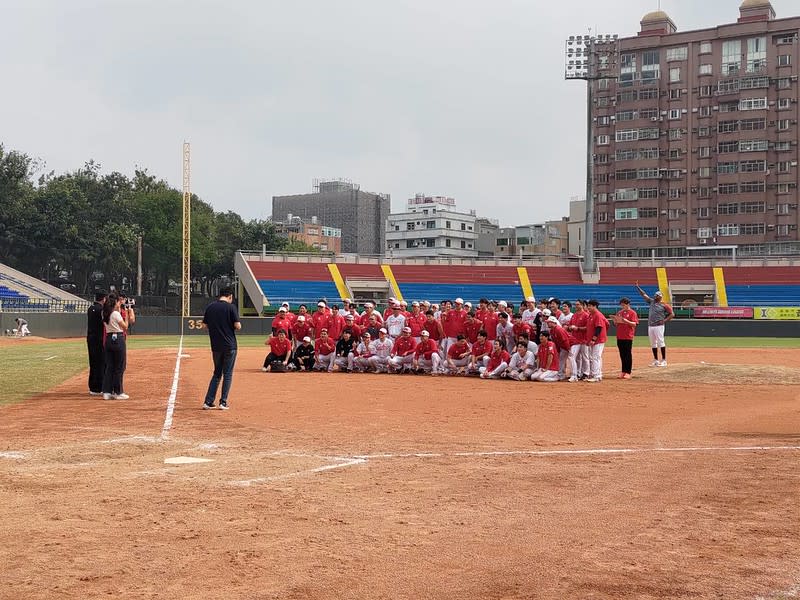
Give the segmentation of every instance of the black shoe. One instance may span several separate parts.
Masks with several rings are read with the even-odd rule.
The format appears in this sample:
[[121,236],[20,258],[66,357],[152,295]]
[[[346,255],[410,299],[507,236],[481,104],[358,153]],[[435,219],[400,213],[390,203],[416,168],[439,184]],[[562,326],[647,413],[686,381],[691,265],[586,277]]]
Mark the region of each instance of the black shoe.
[[206,410],[212,409],[214,408],[214,404],[209,404],[204,402],[203,405],[203,409]]
[[219,410],[228,410],[229,407],[228,406],[227,402],[223,402],[222,400],[219,404]]

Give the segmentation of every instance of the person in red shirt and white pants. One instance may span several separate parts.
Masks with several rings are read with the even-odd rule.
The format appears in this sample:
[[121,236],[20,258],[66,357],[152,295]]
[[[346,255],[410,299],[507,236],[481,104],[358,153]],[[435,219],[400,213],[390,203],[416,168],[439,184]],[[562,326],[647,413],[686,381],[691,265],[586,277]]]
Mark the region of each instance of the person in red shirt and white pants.
[[590,376],[586,381],[590,383],[601,382],[603,377],[602,368],[602,356],[607,337],[608,321],[599,309],[599,302],[594,299],[588,301],[588,308],[589,316],[587,324],[588,342],[590,358]]
[[616,326],[616,332],[617,344],[622,366],[619,378],[624,379],[630,379],[632,371],[632,347],[635,334],[635,329],[639,322],[638,314],[631,308],[629,299],[625,297],[619,301],[621,309],[613,316],[613,321]]

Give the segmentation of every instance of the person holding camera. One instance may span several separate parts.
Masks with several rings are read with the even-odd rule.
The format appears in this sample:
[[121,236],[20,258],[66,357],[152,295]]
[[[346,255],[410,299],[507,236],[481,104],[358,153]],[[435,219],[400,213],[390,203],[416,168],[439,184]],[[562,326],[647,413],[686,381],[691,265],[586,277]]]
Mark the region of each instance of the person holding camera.
[[128,329],[127,312],[122,306],[122,299],[114,294],[110,294],[107,299],[102,311],[105,334],[104,349],[104,360],[105,364],[102,391],[104,400],[114,399],[125,400],[130,397],[123,392],[123,376],[126,365],[126,346],[125,333]]

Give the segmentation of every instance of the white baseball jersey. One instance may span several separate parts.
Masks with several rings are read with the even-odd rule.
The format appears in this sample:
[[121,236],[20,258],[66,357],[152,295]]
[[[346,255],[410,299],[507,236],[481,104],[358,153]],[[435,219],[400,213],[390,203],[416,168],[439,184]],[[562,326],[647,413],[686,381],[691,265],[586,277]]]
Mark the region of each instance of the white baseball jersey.
[[510,358],[509,367],[510,370],[523,371],[529,368],[534,368],[536,356],[528,350],[524,356],[520,356],[519,352],[514,352]]
[[565,327],[571,322],[572,317],[574,313],[569,312],[571,313],[567,314],[562,313],[559,319],[560,324]]
[[523,323],[527,324],[533,327],[536,317],[540,311],[538,308],[534,308],[533,310],[527,309],[522,313],[522,319]]
[[385,326],[388,332],[388,335],[392,338],[396,338],[401,336],[403,328],[405,327],[406,320],[405,316],[401,314],[397,315],[392,314],[387,317],[385,321]]
[[392,340],[387,337],[383,340],[378,339],[373,341],[371,344],[372,352],[375,355],[383,358],[390,357],[393,346]]
[[373,354],[371,342],[370,344],[366,344],[362,342],[358,344],[356,351],[359,357],[365,357]]

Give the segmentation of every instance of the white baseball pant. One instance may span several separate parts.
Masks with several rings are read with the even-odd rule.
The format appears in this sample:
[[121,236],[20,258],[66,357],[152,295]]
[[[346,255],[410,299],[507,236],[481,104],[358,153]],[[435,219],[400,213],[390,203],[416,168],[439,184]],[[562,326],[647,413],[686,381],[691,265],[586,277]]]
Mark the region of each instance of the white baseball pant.
[[501,374],[507,370],[508,365],[505,361],[500,363],[500,364],[497,368],[490,372],[488,370],[488,366],[483,366],[479,368],[480,373],[481,377],[488,378],[498,378]]
[[558,371],[552,370],[537,369],[530,377],[530,381],[553,382],[557,382],[560,380]]
[[431,359],[426,359],[423,357],[419,358],[417,362],[420,368],[422,368],[425,372],[440,373],[440,368],[441,360],[438,353],[431,353]]
[[590,377],[597,379],[602,379],[602,372],[603,366],[602,357],[605,343],[597,343],[594,345],[589,347],[590,357]]
[[648,334],[651,348],[661,348],[665,347],[665,339],[664,335],[665,327],[663,324],[658,326],[648,326]]

